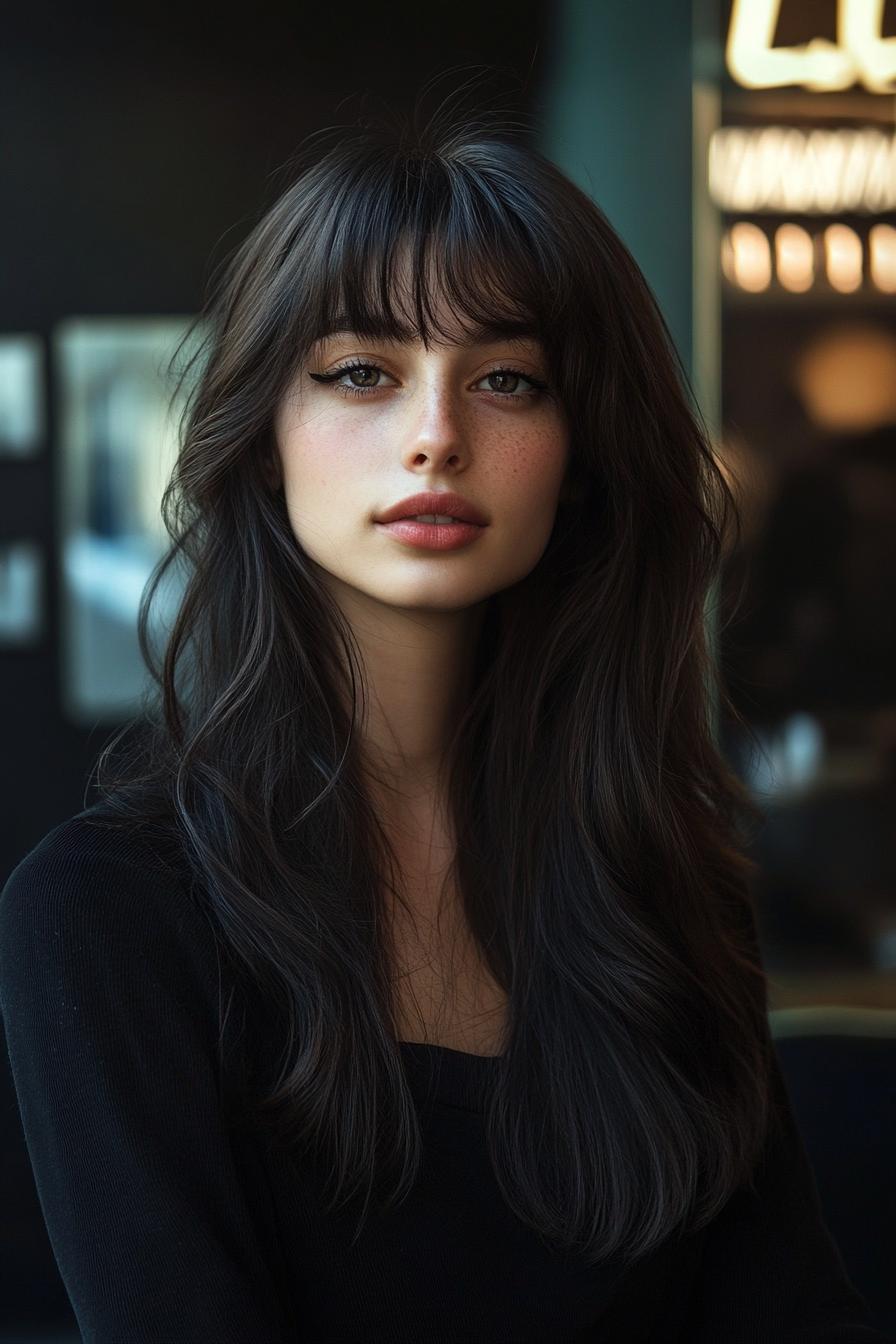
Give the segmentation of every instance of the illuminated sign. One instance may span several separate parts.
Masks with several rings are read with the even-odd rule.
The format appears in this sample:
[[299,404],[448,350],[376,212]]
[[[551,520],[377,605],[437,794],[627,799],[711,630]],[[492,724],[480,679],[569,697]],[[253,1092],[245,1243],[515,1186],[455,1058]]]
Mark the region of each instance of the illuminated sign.
[[896,38],[881,37],[884,0],[837,0],[837,43],[817,37],[800,46],[776,47],[772,45],[782,0],[733,0],[726,53],[727,66],[733,78],[746,87],[761,88],[799,84],[816,91],[842,90],[859,81],[874,93],[896,93]]
[[716,130],[709,141],[708,184],[711,197],[720,208],[730,212],[821,213],[834,214],[853,211],[879,213],[896,209],[896,136],[874,128],[801,130],[795,127],[770,126],[766,127],[724,127]]

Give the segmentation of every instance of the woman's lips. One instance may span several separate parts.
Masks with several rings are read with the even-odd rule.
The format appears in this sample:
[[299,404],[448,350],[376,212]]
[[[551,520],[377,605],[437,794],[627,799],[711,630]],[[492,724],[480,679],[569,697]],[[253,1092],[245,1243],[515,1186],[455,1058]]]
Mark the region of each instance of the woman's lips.
[[375,523],[376,528],[388,533],[401,543],[414,547],[441,551],[454,550],[468,545],[485,532],[487,526],[464,522],[443,524],[423,523],[407,518],[388,523]]

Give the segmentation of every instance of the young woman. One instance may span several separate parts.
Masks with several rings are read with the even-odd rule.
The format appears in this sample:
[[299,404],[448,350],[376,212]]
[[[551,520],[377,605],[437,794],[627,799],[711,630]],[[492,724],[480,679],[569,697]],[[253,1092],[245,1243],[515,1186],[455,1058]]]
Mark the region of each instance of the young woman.
[[[162,506],[173,544],[141,607],[141,645],[158,684],[116,774],[107,748],[102,799],[57,827],[17,866],[2,896],[2,1003],[18,1103],[52,1246],[86,1342],[369,1341],[855,1342],[879,1339],[828,1230],[772,1047],[742,825],[756,814],[713,742],[714,677],[703,610],[735,510],[644,277],[596,204],[504,124],[448,109],[403,135],[368,126],[315,154],[212,285],[177,465]],[[147,613],[166,569],[184,560],[187,581],[159,666],[150,644]]]

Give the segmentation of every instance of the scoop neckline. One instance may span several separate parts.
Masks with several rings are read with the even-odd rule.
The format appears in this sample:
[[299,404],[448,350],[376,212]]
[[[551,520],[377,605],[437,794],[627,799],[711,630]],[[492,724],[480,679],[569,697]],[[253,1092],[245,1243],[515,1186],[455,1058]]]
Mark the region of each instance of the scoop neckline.
[[401,1048],[416,1049],[441,1052],[467,1060],[495,1061],[504,1057],[502,1055],[480,1054],[473,1052],[461,1051],[443,1044],[434,1042],[424,1042],[401,1040],[397,1042]]
[[402,1040],[398,1042],[406,1069],[406,1074],[413,1089],[421,1093],[428,1103],[478,1113],[485,1109],[484,1093],[493,1085],[501,1055],[483,1055],[462,1051],[437,1043]]

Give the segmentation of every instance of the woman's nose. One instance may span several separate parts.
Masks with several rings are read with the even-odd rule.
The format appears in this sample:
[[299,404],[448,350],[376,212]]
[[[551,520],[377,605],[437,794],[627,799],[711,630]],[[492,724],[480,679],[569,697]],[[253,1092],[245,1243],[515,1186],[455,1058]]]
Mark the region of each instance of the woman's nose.
[[468,414],[463,402],[462,390],[441,380],[436,380],[421,386],[409,405],[408,449],[415,457],[422,454],[433,460],[444,460],[455,454],[462,453],[468,437]]

